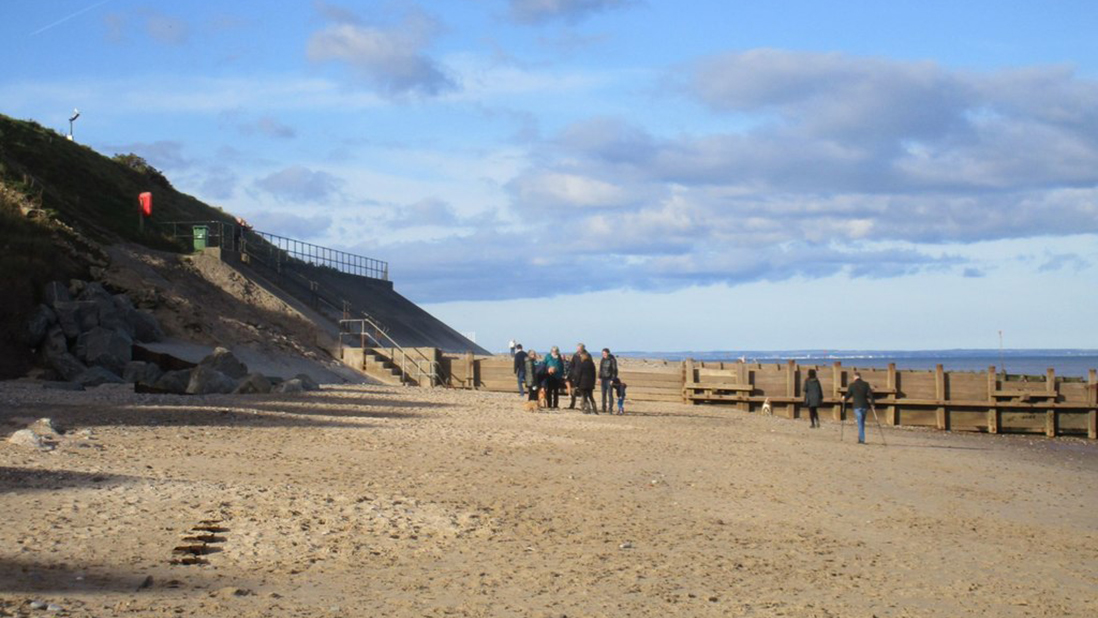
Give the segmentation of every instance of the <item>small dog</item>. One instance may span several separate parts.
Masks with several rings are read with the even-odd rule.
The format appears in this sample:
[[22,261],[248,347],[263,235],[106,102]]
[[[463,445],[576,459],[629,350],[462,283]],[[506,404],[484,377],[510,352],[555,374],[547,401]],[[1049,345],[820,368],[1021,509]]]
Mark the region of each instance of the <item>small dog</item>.
[[538,408],[544,409],[548,407],[546,388],[538,388],[538,397],[537,402]]
[[763,404],[761,409],[761,413],[765,415],[772,415],[773,413],[771,404],[769,398],[766,398]]
[[539,408],[539,403],[536,401],[529,401],[524,402],[523,405],[524,410],[528,412],[537,412]]

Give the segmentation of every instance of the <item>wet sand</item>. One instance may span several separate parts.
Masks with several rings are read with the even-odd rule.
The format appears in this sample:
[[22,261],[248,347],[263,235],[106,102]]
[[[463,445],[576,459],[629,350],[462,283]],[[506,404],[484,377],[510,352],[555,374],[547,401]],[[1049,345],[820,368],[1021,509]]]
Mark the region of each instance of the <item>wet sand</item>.
[[[873,426],[868,446],[856,446],[848,424],[843,443],[835,423],[810,431],[806,423],[710,407],[635,403],[627,416],[525,413],[517,396],[445,390],[339,386],[303,395],[182,397],[134,394],[113,390],[67,393],[10,383],[0,385],[0,431],[5,436],[39,417],[49,417],[64,431],[50,452],[0,441],[0,615],[47,615],[30,602],[55,603],[72,616],[1096,616],[1098,607],[1098,445],[1078,439],[960,434],[885,428],[887,447]],[[206,565],[170,566],[181,536],[203,519],[219,522]]]

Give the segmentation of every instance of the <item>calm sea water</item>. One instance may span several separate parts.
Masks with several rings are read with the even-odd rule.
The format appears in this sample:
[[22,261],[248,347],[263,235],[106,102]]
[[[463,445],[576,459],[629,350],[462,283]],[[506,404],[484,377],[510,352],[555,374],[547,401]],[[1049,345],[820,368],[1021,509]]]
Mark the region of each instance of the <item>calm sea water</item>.
[[663,353],[641,352],[622,352],[621,356],[675,360],[690,358],[697,360],[732,361],[744,358],[751,362],[776,363],[794,360],[801,364],[829,365],[838,360],[845,366],[871,368],[886,368],[889,363],[896,363],[897,369],[934,369],[937,364],[942,364],[947,371],[986,371],[989,366],[995,366],[999,372],[1004,368],[1010,374],[1044,375],[1048,368],[1053,368],[1058,376],[1071,377],[1087,377],[1089,369],[1098,369],[1098,350],[1005,350],[1001,353],[997,350],[879,351],[848,351],[790,350],[786,351],[700,351]]

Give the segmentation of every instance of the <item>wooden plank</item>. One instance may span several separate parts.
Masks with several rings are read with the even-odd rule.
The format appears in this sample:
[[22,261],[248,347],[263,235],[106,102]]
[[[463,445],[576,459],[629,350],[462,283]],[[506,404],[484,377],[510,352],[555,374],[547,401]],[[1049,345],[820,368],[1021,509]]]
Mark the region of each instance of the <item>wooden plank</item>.
[[842,380],[843,373],[841,367],[841,362],[835,361],[832,366],[832,399],[838,402],[833,405],[833,420],[838,421],[843,421],[843,415],[841,402]]
[[[1066,402],[1056,403],[1041,402],[1037,403],[1012,401],[997,401],[994,406],[1001,409],[1022,409],[1045,410],[1053,408],[1063,411],[1078,410],[1082,411],[1090,408],[1082,404]],[[876,402],[881,405],[895,404],[901,406],[940,407],[943,403],[936,399],[884,398]],[[949,405],[953,407],[980,408],[988,408],[988,402],[984,400],[949,400]]]
[[673,373],[661,372],[648,372],[642,371],[631,370],[619,372],[619,377],[629,385],[634,381],[655,382],[665,383],[674,386],[680,386],[683,381],[681,371],[677,371]]
[[990,365],[987,371],[987,386],[989,406],[987,414],[988,432],[992,434],[998,434],[1000,430],[1000,426],[1001,420],[999,410],[996,406],[995,393],[998,389],[998,382],[996,374],[996,368]]
[[937,419],[937,428],[940,430],[949,430],[949,425],[948,410],[945,404],[946,393],[944,368],[942,364],[937,364],[935,371],[935,397],[939,402],[939,406],[936,411]]
[[1046,412],[1046,417],[1045,432],[1046,436],[1052,438],[1056,437],[1057,431],[1057,418],[1055,409],[1051,409]]
[[733,391],[752,392],[754,387],[735,383],[717,382],[696,382],[694,383],[688,383],[684,385],[685,389],[712,389]]
[[786,418],[793,419],[797,418],[798,408],[796,400],[797,377],[797,363],[793,360],[788,360],[786,367],[786,396],[794,400],[786,404]]
[[1091,439],[1098,439],[1098,370],[1090,368],[1089,372],[1088,387],[1089,403],[1092,408],[1088,414],[1088,437]]
[[634,397],[630,392],[627,397],[626,403],[627,407],[630,401],[670,403],[681,404],[682,402],[682,398],[680,394],[676,393],[662,395],[658,394],[641,394]]
[[675,389],[640,387],[629,385],[627,389],[627,397],[633,396],[635,394],[648,394],[671,395],[678,397],[681,401],[682,397],[682,392],[677,389]]
[[[739,362],[736,367],[738,382],[744,385],[751,386],[750,374],[746,362]],[[737,408],[742,411],[746,412],[750,411],[750,403],[745,401],[744,401],[737,404]]]
[[695,371],[699,377],[704,376],[713,376],[734,378],[738,378],[738,375],[736,371],[731,369],[722,369],[700,368]]
[[[886,383],[887,391],[895,395],[898,391],[897,382],[897,373],[895,363],[889,363]],[[891,425],[899,425],[898,408],[894,404],[886,407],[886,422]]]
[[694,360],[688,358],[683,361],[684,385],[682,392],[683,402],[694,404],[693,400],[687,397],[688,390],[684,386],[688,383],[694,383],[697,379],[694,370]]

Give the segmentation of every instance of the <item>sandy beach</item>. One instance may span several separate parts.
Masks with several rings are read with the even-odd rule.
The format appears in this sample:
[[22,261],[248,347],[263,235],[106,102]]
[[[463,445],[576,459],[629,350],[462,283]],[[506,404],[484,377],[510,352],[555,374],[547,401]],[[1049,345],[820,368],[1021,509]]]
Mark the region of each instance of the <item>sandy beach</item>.
[[[868,446],[854,445],[852,427],[827,422],[817,431],[800,422],[711,407],[637,403],[623,416],[525,413],[517,395],[436,389],[335,385],[304,395],[191,397],[137,394],[109,387],[81,393],[46,390],[34,382],[0,384],[0,616],[50,615],[39,604],[55,604],[53,616],[130,616],[1096,616],[1098,608],[1098,445],[1081,440],[885,429],[886,447],[874,425]],[[170,565],[199,522],[213,529],[204,565]],[[7,442],[7,436],[45,416],[60,431],[43,450]]]

